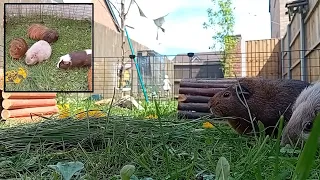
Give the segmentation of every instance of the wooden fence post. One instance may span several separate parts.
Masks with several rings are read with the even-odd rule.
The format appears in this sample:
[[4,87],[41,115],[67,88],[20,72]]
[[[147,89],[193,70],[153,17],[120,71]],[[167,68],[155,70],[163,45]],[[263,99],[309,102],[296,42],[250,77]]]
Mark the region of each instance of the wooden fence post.
[[287,33],[288,41],[287,46],[288,52],[287,50],[288,58],[288,79],[292,79],[291,67],[292,65],[291,49],[291,24],[290,22],[287,26]]

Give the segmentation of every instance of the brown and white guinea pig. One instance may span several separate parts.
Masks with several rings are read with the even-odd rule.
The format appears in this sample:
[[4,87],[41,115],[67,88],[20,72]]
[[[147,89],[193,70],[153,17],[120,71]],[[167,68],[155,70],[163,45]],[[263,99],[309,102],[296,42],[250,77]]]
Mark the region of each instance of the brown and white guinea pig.
[[[265,134],[271,135],[273,131],[275,136],[277,133],[277,125],[280,117],[284,112],[284,117],[286,122],[290,119],[292,112],[290,107],[294,102],[304,88],[310,85],[309,83],[298,80],[281,79],[275,80],[271,80],[260,78],[243,78],[238,80],[238,82],[231,86],[217,93],[210,99],[208,104],[211,112],[214,116],[223,117],[228,120],[228,122],[232,128],[241,134],[251,134],[253,130],[248,110],[243,104],[244,100],[243,97],[245,98],[252,117],[255,121],[253,123],[257,133],[258,131],[258,121],[262,122],[265,128]],[[233,119],[226,118],[227,117],[233,117]]]
[[[282,138],[281,141],[281,145],[284,146],[288,144],[294,147],[296,145],[300,145],[307,140],[309,136],[313,126],[317,113],[320,113],[320,81],[319,81],[312,85],[311,85],[303,90],[296,100],[292,108],[293,113],[288,123],[283,130]],[[320,146],[320,138],[318,142]]]
[[41,40],[40,40],[35,43],[27,50],[26,54],[25,63],[28,65],[32,65],[43,62],[44,61],[50,58],[52,51],[52,49],[50,45],[47,41]]
[[66,69],[78,67],[90,67],[92,63],[92,51],[91,49],[87,49],[85,50],[72,52],[68,54],[61,56],[59,61],[57,64],[57,68]]

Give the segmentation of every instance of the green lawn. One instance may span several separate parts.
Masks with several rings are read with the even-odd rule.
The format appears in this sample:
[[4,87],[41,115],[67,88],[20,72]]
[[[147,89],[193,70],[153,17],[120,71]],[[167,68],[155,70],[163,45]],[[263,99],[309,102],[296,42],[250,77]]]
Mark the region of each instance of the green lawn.
[[[85,165],[78,175],[84,179],[111,179],[116,176],[124,165],[131,164],[136,167],[134,174],[140,178],[152,177],[154,179],[195,179],[198,174],[216,176],[216,168],[221,166],[217,164],[220,157],[225,157],[230,167],[230,176],[234,179],[244,180],[267,179],[292,179],[298,161],[299,151],[288,153],[277,150],[277,140],[262,136],[258,138],[239,136],[225,124],[217,124],[211,129],[203,129],[202,124],[209,120],[203,119],[193,121],[176,119],[173,114],[167,114],[166,112],[174,113],[175,106],[169,104],[166,108],[163,102],[158,113],[160,120],[146,120],[141,117],[147,114],[152,114],[157,111],[158,106],[148,105],[149,113],[141,113],[139,118],[138,111],[131,112],[123,111],[125,116],[121,116],[120,108],[113,109],[114,113],[118,110],[118,115],[107,118],[89,118],[82,120],[65,119],[56,121],[47,121],[39,124],[0,129],[0,179],[18,178],[43,179],[60,179],[60,175],[47,165],[55,165],[59,162],[81,162]],[[320,179],[320,155],[317,153],[309,179]]]
[[89,68],[80,68],[67,70],[59,69],[56,66],[60,56],[64,55],[70,52],[87,49],[91,49],[92,45],[92,35],[91,22],[87,21],[72,20],[66,19],[45,18],[44,23],[47,27],[56,29],[59,33],[59,37],[58,41],[52,44],[52,54],[49,60],[39,64],[31,66],[27,66],[24,61],[24,57],[18,61],[10,59],[8,50],[10,42],[13,38],[24,38],[26,41],[29,47],[37,41],[32,40],[27,37],[27,29],[30,24],[36,22],[32,19],[24,18],[20,17],[20,19],[10,19],[6,25],[6,31],[5,35],[6,39],[6,61],[5,65],[6,71],[12,70],[16,70],[20,67],[24,68],[27,72],[27,78],[17,85],[11,82],[6,83],[5,91],[88,91],[87,74]]

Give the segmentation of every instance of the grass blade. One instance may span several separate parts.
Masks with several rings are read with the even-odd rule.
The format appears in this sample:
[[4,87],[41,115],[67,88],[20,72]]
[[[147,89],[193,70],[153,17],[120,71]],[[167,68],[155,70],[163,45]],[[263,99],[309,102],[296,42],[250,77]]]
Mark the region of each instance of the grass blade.
[[279,120],[280,124],[279,125],[277,137],[276,146],[276,152],[275,156],[274,169],[274,179],[278,179],[279,171],[279,161],[280,145],[280,140],[282,132],[284,120],[284,116],[282,114]]
[[300,154],[298,162],[295,170],[294,179],[302,180],[306,180],[310,173],[313,163],[315,159],[316,152],[318,147],[318,141],[320,134],[320,113],[318,113],[314,121],[314,125],[311,132],[309,137],[305,145],[301,154]]

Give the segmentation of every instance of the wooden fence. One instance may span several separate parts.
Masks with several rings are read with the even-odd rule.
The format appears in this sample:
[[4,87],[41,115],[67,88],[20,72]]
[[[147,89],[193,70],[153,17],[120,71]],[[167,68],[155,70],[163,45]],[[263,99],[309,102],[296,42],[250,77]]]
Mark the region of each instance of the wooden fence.
[[[282,59],[283,69],[282,76],[283,78],[302,79],[302,74],[301,61],[305,61],[306,63],[305,71],[306,81],[313,82],[319,79],[320,71],[320,9],[319,4],[320,0],[309,0],[309,10],[307,14],[303,19],[302,28],[304,27],[304,35],[301,31],[300,18],[301,14],[295,14],[292,19],[288,24],[287,31],[282,40],[281,47],[282,45]],[[302,38],[305,38],[305,43],[302,43]]]
[[246,60],[246,68],[245,72],[247,77],[254,77],[259,76],[270,79],[276,79],[281,78],[281,63],[279,59],[280,45],[280,41],[277,39],[266,39],[262,40],[257,40],[247,41],[245,42],[246,54],[245,52]]
[[224,76],[221,68],[220,59],[222,59],[222,54],[221,54],[213,52],[209,53],[195,53],[195,56],[194,56],[196,60],[192,61],[191,60],[186,54],[181,54],[176,56],[173,60],[174,64],[173,65],[174,72],[173,70],[174,83],[173,88],[175,97],[178,97],[180,85],[180,81],[184,79],[191,79],[196,78],[194,79],[213,78],[223,78]]

